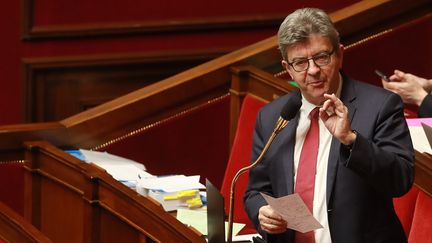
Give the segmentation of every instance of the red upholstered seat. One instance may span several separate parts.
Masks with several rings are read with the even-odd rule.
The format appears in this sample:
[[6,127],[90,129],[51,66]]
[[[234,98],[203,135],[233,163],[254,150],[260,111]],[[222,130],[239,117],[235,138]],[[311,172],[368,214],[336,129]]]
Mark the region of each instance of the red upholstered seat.
[[[254,130],[256,114],[261,107],[266,103],[252,96],[246,96],[244,99],[239,116],[238,124],[228,163],[226,168],[224,177],[222,182],[221,191],[225,200],[225,206],[226,212],[228,212],[229,206],[229,198],[231,182],[238,170],[250,164],[250,159],[252,144],[253,130]],[[248,178],[248,173],[244,173],[237,181],[235,189],[234,214],[233,216],[234,222],[245,223],[246,226],[242,233],[252,233],[256,232],[244,209],[243,200],[243,196],[247,186]]]
[[395,210],[403,226],[406,236],[408,236],[411,229],[412,222],[415,208],[416,207],[416,203],[417,197],[419,193],[419,189],[416,187],[412,187],[412,188],[408,193],[403,196],[399,198],[395,198],[393,201]]
[[408,240],[409,243],[432,243],[432,197],[426,194],[422,191],[419,191],[417,199],[410,232]]

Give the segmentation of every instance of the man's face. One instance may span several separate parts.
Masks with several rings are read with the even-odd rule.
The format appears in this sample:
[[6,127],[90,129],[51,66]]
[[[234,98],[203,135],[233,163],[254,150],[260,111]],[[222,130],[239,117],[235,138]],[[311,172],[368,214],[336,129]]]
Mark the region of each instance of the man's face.
[[[307,41],[287,47],[288,61],[282,61],[282,64],[295,82],[299,85],[301,92],[308,101],[316,105],[321,105],[325,100],[323,95],[326,93],[336,93],[339,83],[339,70],[342,65],[343,46],[338,47],[338,50],[334,50],[329,39],[318,35],[312,35]],[[299,67],[309,66],[306,70],[299,72],[293,69],[292,65],[296,65],[296,69],[299,70]],[[322,64],[326,62],[326,55],[329,56],[329,60],[328,64]],[[304,60],[312,57],[315,61],[311,59],[306,61]],[[315,65],[317,62],[320,66]]]

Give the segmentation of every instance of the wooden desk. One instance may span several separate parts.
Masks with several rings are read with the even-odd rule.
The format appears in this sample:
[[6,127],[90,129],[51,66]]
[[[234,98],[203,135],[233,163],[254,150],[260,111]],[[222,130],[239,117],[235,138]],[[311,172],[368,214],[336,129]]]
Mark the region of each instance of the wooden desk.
[[32,142],[26,144],[25,183],[25,218],[55,242],[195,242],[205,242],[205,238],[193,228],[186,227],[173,216],[165,212],[159,204],[150,198],[144,197],[117,181],[103,170],[91,164],[86,163],[45,142]]

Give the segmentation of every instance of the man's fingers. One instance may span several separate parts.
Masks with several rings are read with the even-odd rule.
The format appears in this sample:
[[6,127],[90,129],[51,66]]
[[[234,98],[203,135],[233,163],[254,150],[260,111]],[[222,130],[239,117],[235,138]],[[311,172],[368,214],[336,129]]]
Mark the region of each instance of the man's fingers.
[[321,108],[319,112],[319,117],[325,122],[329,117],[329,116],[325,110],[324,108]]
[[261,224],[261,228],[265,231],[271,234],[277,234],[282,233],[286,231],[286,227],[281,227],[273,225]]
[[258,217],[260,224],[261,228],[265,231],[272,234],[281,233],[285,231],[286,229],[287,224],[285,220],[276,212],[268,205],[267,205],[260,208]]
[[337,105],[335,111],[337,115],[341,117],[342,116],[343,116],[348,113],[348,110],[346,106],[339,100],[339,105]]
[[341,100],[334,94],[324,94],[324,96],[327,100],[324,102],[323,106],[323,108],[325,104],[326,106],[326,111],[328,107],[333,106],[336,108],[342,106],[343,106],[343,104]]
[[260,221],[261,223],[262,224],[274,226],[277,226],[282,227],[286,225],[285,221],[282,219],[283,220],[278,220],[266,217],[262,217],[264,218]]
[[338,116],[340,116],[347,112],[347,109],[343,102],[333,94],[329,95],[330,94],[325,94],[324,97],[328,99],[323,103],[322,111],[327,111],[331,113],[335,112]]
[[262,229],[269,233],[275,234],[277,233],[281,233],[285,231],[286,231],[287,224],[286,223],[284,220],[281,221],[265,217],[261,220],[260,219],[260,224]]
[[325,100],[321,109],[319,110],[323,109],[321,110],[326,111],[332,106],[334,106],[333,101],[330,99],[326,99],[328,100]]

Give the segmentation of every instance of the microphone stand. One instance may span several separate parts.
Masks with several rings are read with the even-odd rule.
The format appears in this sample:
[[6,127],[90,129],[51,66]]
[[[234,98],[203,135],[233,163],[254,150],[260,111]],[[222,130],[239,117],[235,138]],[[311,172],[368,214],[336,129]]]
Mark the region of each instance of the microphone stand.
[[228,234],[227,243],[232,243],[233,218],[234,211],[233,207],[234,203],[234,190],[235,184],[238,179],[241,175],[247,171],[256,167],[261,161],[271,144],[280,131],[288,124],[288,120],[286,120],[281,117],[279,117],[275,127],[270,137],[256,161],[248,166],[242,168],[237,172],[232,181],[230,189],[230,202],[229,206],[228,227]]

